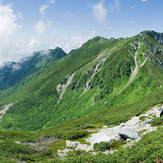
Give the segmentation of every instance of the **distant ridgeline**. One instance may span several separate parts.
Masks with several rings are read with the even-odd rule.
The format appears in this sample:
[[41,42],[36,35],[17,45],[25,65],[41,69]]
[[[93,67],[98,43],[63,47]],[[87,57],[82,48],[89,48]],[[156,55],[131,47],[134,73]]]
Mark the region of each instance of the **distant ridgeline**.
[[57,47],[56,49],[50,49],[46,52],[42,51],[34,52],[34,54],[32,56],[24,58],[19,62],[6,62],[3,67],[0,67],[0,90],[5,90],[10,88],[13,86],[25,77],[35,72],[43,67],[44,67],[51,62],[54,62],[60,59],[66,55],[66,54],[62,49]]
[[0,125],[1,129],[20,130],[33,131],[46,129],[67,122],[71,127],[74,119],[80,118],[78,122],[73,125],[83,126],[81,125],[103,122],[108,125],[118,124],[127,120],[134,115],[138,115],[151,105],[159,104],[163,102],[163,90],[162,86],[163,82],[163,34],[152,31],[145,31],[131,38],[108,39],[100,37],[96,37],[90,40],[77,49],[73,50],[67,55],[62,49],[58,48],[52,50],[36,52],[30,57],[23,59],[18,63],[14,62],[6,63],[5,66],[0,68],[0,103],[1,109],[5,104],[14,103],[6,112],[4,118],[0,120]]

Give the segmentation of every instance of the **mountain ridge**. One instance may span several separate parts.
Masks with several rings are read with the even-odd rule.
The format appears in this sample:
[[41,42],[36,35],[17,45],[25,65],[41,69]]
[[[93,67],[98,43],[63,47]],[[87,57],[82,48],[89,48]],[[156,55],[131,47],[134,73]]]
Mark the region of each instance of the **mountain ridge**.
[[[162,72],[162,65],[160,62],[162,55],[162,51],[160,52],[162,45],[160,41],[159,42],[152,36],[153,32],[147,32],[145,31],[133,37],[124,39],[123,38],[117,39],[107,39],[100,37],[96,37],[90,40],[80,48],[72,51],[55,64],[51,63],[47,65],[48,67],[36,76],[35,80],[30,82],[22,93],[18,92],[21,96],[13,101],[22,101],[15,104],[7,113],[10,118],[6,118],[1,124],[5,126],[6,122],[12,124],[13,129],[17,129],[13,126],[18,123],[19,117],[21,122],[28,117],[29,121],[25,121],[21,125],[24,130],[29,130],[30,124],[35,131],[38,123],[38,126],[42,125],[42,129],[63,123],[65,121],[77,118],[104,110],[113,107],[118,107],[132,104],[151,93],[156,92],[162,87]],[[35,124],[31,124],[32,119],[31,114],[33,114],[37,117],[42,114],[41,119]],[[61,91],[63,88],[62,99],[58,90],[57,86]],[[67,77],[73,74],[74,74],[70,82]],[[158,72],[159,76],[152,72],[153,70]],[[46,115],[49,118],[42,118]],[[24,91],[27,93],[24,97]],[[155,33],[156,36],[161,34]],[[149,74],[153,74],[154,78]],[[45,102],[49,100],[49,104]],[[47,114],[51,111],[51,115]],[[31,98],[31,93],[34,98]],[[133,74],[132,80],[130,79]]]

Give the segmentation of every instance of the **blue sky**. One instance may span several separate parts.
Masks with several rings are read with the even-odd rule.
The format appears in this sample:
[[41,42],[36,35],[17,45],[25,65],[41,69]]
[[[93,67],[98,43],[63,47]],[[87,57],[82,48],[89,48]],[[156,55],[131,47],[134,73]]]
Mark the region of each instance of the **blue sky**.
[[137,34],[144,30],[154,30],[158,32],[163,32],[163,23],[162,19],[163,13],[163,0],[0,0],[0,66],[3,62],[10,61],[17,61],[23,57],[32,55],[32,52],[39,50],[46,50],[50,48],[54,48],[58,46],[62,48],[67,52],[71,50],[79,47],[88,40],[98,35],[108,38],[113,37],[117,38],[120,37],[129,37]]

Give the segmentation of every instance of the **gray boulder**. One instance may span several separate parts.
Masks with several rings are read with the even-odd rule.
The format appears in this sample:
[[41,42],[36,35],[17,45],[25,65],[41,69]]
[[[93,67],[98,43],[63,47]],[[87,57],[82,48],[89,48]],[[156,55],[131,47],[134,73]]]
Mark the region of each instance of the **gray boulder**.
[[122,128],[120,128],[118,132],[118,133],[124,140],[129,139],[139,139],[139,134],[136,130],[124,127]]
[[156,117],[160,117],[163,116],[163,107],[161,107],[157,110],[156,115]]

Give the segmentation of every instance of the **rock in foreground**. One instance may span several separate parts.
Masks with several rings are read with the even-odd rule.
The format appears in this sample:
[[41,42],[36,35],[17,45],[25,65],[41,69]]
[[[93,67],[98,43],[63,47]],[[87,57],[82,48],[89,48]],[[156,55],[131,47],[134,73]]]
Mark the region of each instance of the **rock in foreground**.
[[120,128],[118,132],[118,133],[122,138],[126,140],[126,139],[130,138],[128,139],[139,139],[139,133],[135,130],[129,128],[123,127],[125,128]]

